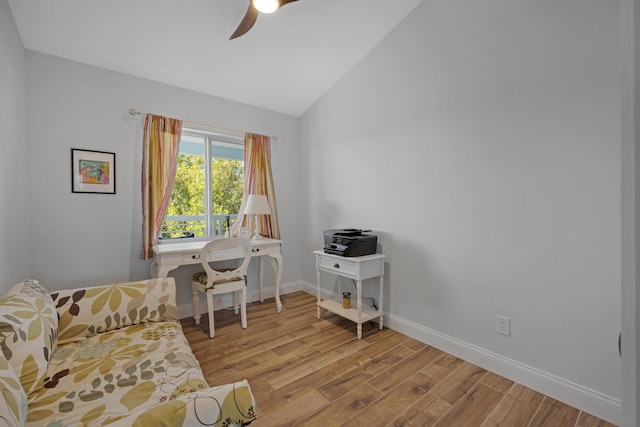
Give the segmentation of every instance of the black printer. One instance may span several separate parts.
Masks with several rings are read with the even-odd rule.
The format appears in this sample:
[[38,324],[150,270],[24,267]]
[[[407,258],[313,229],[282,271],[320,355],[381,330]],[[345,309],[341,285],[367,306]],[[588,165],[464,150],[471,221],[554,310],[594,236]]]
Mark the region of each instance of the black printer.
[[377,236],[373,235],[363,234],[372,230],[365,230],[349,228],[343,229],[332,229],[324,230],[324,251],[325,253],[348,257],[354,257],[375,254],[377,245]]

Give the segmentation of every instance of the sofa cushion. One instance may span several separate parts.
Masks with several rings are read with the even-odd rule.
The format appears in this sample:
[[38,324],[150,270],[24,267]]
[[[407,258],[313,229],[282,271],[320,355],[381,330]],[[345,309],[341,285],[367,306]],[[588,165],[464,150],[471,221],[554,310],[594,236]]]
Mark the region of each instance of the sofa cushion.
[[40,387],[46,373],[48,362],[56,346],[58,331],[57,313],[53,302],[49,294],[37,281],[27,280],[13,286],[6,295],[0,298],[0,349],[19,378],[22,386],[28,397],[36,392]]
[[[207,272],[197,272],[192,275],[192,280],[199,283],[204,286],[208,285],[207,284]],[[244,280],[246,285],[247,281],[247,277],[245,276],[241,277],[237,276],[239,277],[234,277],[226,279],[219,279],[213,282],[212,287],[215,287],[215,285],[219,284],[232,282]],[[223,272],[233,270],[231,269],[227,269],[225,270],[216,270]]]
[[[28,425],[34,427],[55,419],[59,425],[92,425],[98,422],[103,425],[182,425],[201,425],[190,418],[196,405],[196,414],[207,414],[198,405],[204,405],[209,409],[215,409],[213,418],[216,426],[223,425],[228,421],[245,424],[255,419],[255,409],[248,384],[228,385],[226,389],[219,390],[209,387],[182,331],[180,325],[170,322],[159,322],[134,325],[89,337],[79,342],[59,345],[52,358],[43,388],[39,394],[29,401]],[[165,420],[164,424],[156,423],[161,419]]]
[[168,321],[179,323],[175,301],[175,287],[165,278],[78,289],[53,292],[51,294],[60,316],[58,345],[76,342],[90,336],[137,324],[149,322]]
[[3,422],[2,425],[17,426],[23,426],[27,418],[27,397],[16,374],[6,359],[0,357],[0,418]]

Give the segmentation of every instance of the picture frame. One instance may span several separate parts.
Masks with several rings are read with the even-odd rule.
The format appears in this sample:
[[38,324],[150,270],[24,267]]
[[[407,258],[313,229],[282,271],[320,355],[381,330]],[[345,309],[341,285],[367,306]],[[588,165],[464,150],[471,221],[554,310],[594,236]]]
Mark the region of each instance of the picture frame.
[[72,193],[116,194],[116,153],[72,148],[71,151],[71,163]]
[[239,238],[246,239],[250,239],[251,237],[251,228],[249,227],[244,227],[239,229]]

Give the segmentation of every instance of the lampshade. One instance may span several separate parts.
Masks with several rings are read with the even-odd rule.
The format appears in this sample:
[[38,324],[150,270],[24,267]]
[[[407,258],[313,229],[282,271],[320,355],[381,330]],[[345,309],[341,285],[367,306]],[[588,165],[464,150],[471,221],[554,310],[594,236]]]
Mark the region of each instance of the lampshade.
[[259,11],[263,13],[270,13],[274,12],[278,9],[280,5],[278,0],[252,0],[253,6]]
[[267,197],[263,195],[249,195],[247,201],[244,213],[247,214],[271,214],[267,198]]

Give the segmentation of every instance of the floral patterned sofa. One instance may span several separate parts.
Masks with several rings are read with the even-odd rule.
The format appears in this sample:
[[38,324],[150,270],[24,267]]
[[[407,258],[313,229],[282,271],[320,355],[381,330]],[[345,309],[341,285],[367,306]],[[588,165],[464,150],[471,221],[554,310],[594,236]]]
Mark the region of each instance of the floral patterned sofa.
[[55,292],[50,293],[36,281],[26,281],[15,285],[0,300],[0,349],[4,357],[0,357],[0,425],[17,425],[54,427],[106,425],[111,426],[210,426],[247,425],[256,418],[255,401],[246,380],[221,386],[209,387],[183,333],[177,317],[174,279],[166,278]]

